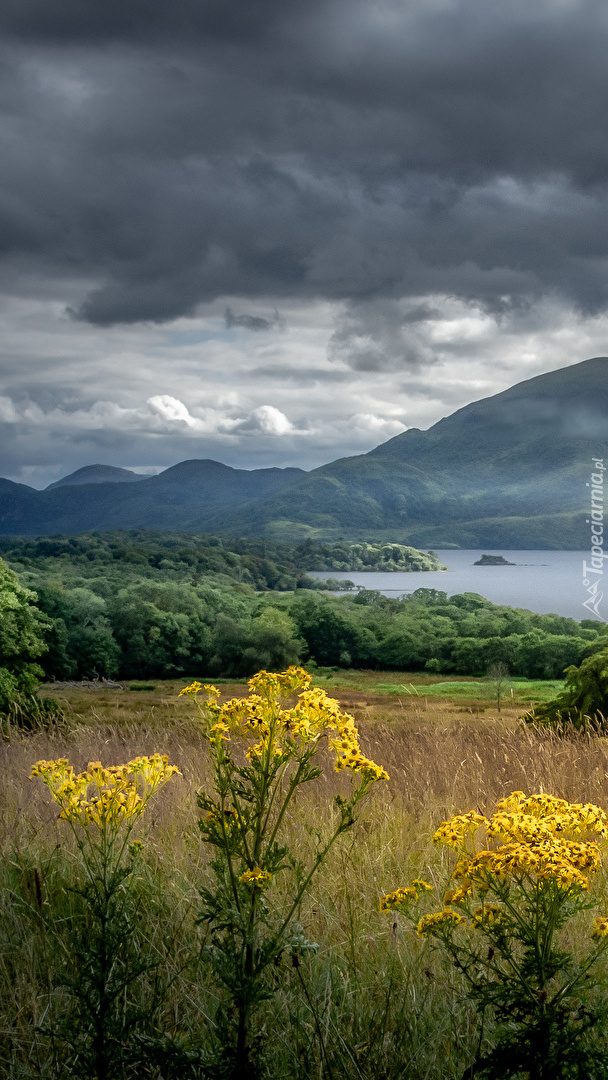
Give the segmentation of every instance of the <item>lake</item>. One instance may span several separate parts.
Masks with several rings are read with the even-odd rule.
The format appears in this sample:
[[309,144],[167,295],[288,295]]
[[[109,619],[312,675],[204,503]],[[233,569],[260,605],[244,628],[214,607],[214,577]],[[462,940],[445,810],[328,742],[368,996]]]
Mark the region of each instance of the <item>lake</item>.
[[[583,581],[583,559],[589,560],[589,551],[518,551],[478,549],[472,550],[437,550],[438,557],[448,567],[448,571],[412,572],[313,572],[311,576],[322,578],[350,579],[357,586],[378,590],[385,595],[395,597],[408,594],[420,587],[440,589],[450,595],[472,591],[497,604],[523,608],[542,614],[551,613],[572,617],[579,621],[584,617],[603,622],[608,621],[608,594],[603,601],[601,583],[597,593],[600,599],[595,605],[600,617],[582,606],[589,596]],[[482,554],[501,555],[515,566],[473,566]]]

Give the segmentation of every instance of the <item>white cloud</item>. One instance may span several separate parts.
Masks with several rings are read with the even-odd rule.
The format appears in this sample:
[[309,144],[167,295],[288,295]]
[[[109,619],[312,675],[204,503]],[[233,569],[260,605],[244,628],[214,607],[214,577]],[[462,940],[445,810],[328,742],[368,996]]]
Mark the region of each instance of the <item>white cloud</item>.
[[405,425],[397,420],[392,420],[370,413],[357,413],[349,419],[348,423],[359,430],[363,431],[376,433],[381,438],[389,438],[405,430]]
[[241,431],[260,432],[269,435],[279,436],[294,432],[293,426],[285,414],[278,409],[270,405],[261,405],[253,410],[248,418],[238,424],[237,430]]
[[158,395],[148,398],[147,404],[162,417],[167,420],[172,421],[183,422],[189,427],[196,427],[196,420],[190,414],[186,406],[179,399],[166,394],[164,395]]
[[232,416],[226,410],[210,408],[197,410],[197,415],[192,414],[184,402],[170,395],[154,395],[143,404],[132,408],[124,407],[113,401],[99,400],[92,403],[89,408],[71,409],[55,408],[45,411],[34,403],[26,402],[18,406],[8,397],[0,397],[0,422],[43,427],[50,431],[63,430],[67,432],[88,431],[123,431],[160,433],[178,430],[185,437],[213,434],[223,435],[258,433],[279,437],[288,434],[307,435],[307,431],[297,431],[284,413],[270,405],[258,406],[245,415]]

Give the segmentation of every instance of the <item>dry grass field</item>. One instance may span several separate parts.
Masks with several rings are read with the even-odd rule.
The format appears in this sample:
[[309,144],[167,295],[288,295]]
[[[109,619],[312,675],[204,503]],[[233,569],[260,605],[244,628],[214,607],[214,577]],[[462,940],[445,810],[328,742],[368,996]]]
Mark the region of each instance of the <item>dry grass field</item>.
[[[389,888],[395,877],[407,876],[408,859],[413,856],[418,873],[421,861],[436,861],[437,852],[428,850],[428,838],[442,819],[474,808],[483,813],[491,810],[497,799],[514,790],[550,792],[573,801],[590,801],[608,809],[608,739],[585,736],[567,740],[520,724],[521,707],[508,702],[499,715],[491,703],[409,695],[390,695],[352,689],[336,680],[325,687],[358,722],[364,752],[388,770],[390,782],[378,785],[363,812],[363,820],[355,832],[365,831],[376,867],[361,885],[375,907],[374,889]],[[118,688],[60,687],[51,692],[66,705],[71,730],[56,735],[39,733],[0,745],[3,784],[0,790],[1,845],[5,850],[57,835],[56,813],[43,786],[27,780],[34,761],[66,756],[78,771],[93,759],[111,766],[154,751],[166,753],[183,775],[160,796],[145,825],[156,846],[176,858],[183,843],[199,867],[205,860],[196,836],[195,790],[207,783],[206,746],[199,733],[191,701],[178,695],[183,682],[159,682],[154,690],[134,692]],[[336,776],[329,763],[323,777],[311,787],[301,805],[302,822],[331,813],[332,797],[349,783],[343,774]],[[222,699],[247,694],[246,683],[223,682]]]
[[[387,769],[391,780],[376,794],[374,810],[381,818],[383,807],[392,807],[392,813],[429,817],[429,826],[446,816],[475,807],[483,813],[510,790],[549,791],[567,799],[591,801],[608,808],[608,740],[584,735],[570,741],[523,726],[519,721],[523,706],[507,699],[499,714],[489,697],[484,701],[424,695],[424,681],[416,680],[419,694],[374,692],[373,685],[382,681],[382,673],[374,673],[365,690],[350,688],[348,679],[318,680],[357,721],[365,752]],[[166,753],[184,777],[164,794],[158,820],[167,813],[182,815],[193,801],[193,791],[206,781],[205,745],[200,736],[190,700],[178,696],[184,681],[158,682],[154,689],[132,692],[125,688],[62,686],[46,691],[65,704],[69,730],[56,734],[18,735],[0,746],[4,783],[0,791],[3,846],[12,842],[15,829],[31,830],[38,815],[45,819],[46,794],[27,779],[32,763],[41,758],[67,757],[78,770],[90,760],[101,760],[104,766],[156,751]],[[344,783],[328,769],[324,783],[309,797],[326,799]],[[219,682],[223,700],[248,693],[245,682]],[[415,686],[411,676],[403,675],[404,685]]]
[[[424,695],[424,681],[417,684],[418,693],[388,693],[375,690],[376,675],[354,687],[336,675],[322,684],[357,719],[363,751],[386,768],[391,780],[376,785],[353,829],[336,846],[313,886],[301,913],[302,925],[320,947],[308,974],[310,991],[327,1021],[327,1041],[340,1064],[326,1071],[328,1059],[315,1050],[316,1029],[304,1004],[282,1003],[282,1020],[273,1020],[286,1056],[282,1076],[393,1078],[440,1080],[462,1073],[474,1027],[469,1007],[460,1005],[435,956],[402,925],[378,910],[378,896],[420,875],[444,889],[449,877],[450,856],[429,841],[438,824],[450,815],[475,809],[491,813],[497,800],[513,790],[552,793],[572,801],[589,801],[608,809],[608,740],[587,736],[565,739],[521,725],[522,706],[508,701],[499,715],[491,702]],[[57,687],[48,692],[65,703],[69,727],[60,733],[17,736],[0,746],[3,783],[0,788],[0,848],[7,873],[21,896],[33,896],[33,866],[39,867],[43,891],[52,878],[54,861],[70,852],[70,841],[44,786],[27,778],[35,760],[67,757],[78,770],[94,759],[111,766],[154,751],[164,752],[183,774],[162,791],[138,827],[145,844],[147,866],[163,896],[165,918],[185,950],[196,935],[197,891],[206,879],[208,856],[198,837],[195,791],[209,783],[206,752],[189,699],[177,697],[184,681],[157,683],[154,689]],[[25,943],[25,930],[11,907],[12,892],[3,887],[2,917],[22,939],[22,966],[17,976],[0,969],[5,1005],[0,1021],[0,1058],[5,1076],[56,1076],[44,1064],[28,1073],[24,1065],[36,1040],[32,1033],[47,1007],[35,961],[36,937]],[[350,783],[330,766],[301,798],[287,825],[290,844],[304,860],[314,847],[313,830],[328,829],[335,811],[332,798]],[[200,978],[188,969],[173,985],[165,1019],[168,1028],[195,1033],[205,1021]],[[315,1061],[296,1072],[289,1035],[279,1027],[284,1022]],[[221,682],[222,699],[246,694],[244,683]],[[20,1033],[17,1039],[6,997],[8,992],[18,1004]],[[13,1059],[2,1050],[10,1028]],[[403,685],[413,685],[411,676],[403,675]],[[597,887],[606,888],[603,871]],[[167,934],[159,925],[152,934]]]

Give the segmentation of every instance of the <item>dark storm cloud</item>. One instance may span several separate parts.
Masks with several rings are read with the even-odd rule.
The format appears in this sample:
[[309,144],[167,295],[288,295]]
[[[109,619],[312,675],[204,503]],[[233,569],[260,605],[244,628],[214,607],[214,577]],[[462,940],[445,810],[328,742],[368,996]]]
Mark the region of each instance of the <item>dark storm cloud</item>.
[[241,314],[235,314],[229,305],[225,312],[225,324],[227,329],[238,327],[256,332],[260,332],[277,329],[282,325],[278,312],[270,319],[260,316],[245,313]]
[[[98,324],[169,320],[219,296],[347,299],[364,307],[374,300],[446,294],[477,303],[497,314],[554,294],[590,313],[608,305],[608,66],[608,10],[596,0],[479,5],[479,0],[409,3],[393,0],[300,3],[295,0],[109,2],[86,0],[10,0],[0,8],[0,30],[7,42],[0,89],[3,105],[0,216],[0,272],[4,278],[53,275],[91,280],[90,292],[73,316]],[[387,364],[383,343],[367,347],[356,325],[338,327],[332,348],[356,369],[371,371]],[[240,314],[234,324],[256,330],[263,316]],[[411,367],[425,363],[412,340]],[[411,306],[412,326],[428,317]]]
[[[298,10],[301,0],[251,0],[243,4],[228,0],[176,0],[111,0],[101,5],[95,0],[54,0],[50,4],[45,0],[5,0],[0,25],[5,32],[27,40],[71,42],[145,41],[190,40],[194,37],[215,40],[251,41],[262,37],[275,26],[277,20]],[[309,11],[315,6],[314,0],[308,0]]]
[[404,312],[402,304],[385,298],[350,305],[338,320],[336,328],[328,344],[328,358],[333,361],[342,361],[355,371],[371,373],[380,371],[405,369],[416,371],[435,363],[436,359],[426,342],[415,333],[417,324],[440,318],[440,313],[426,305],[417,305]]

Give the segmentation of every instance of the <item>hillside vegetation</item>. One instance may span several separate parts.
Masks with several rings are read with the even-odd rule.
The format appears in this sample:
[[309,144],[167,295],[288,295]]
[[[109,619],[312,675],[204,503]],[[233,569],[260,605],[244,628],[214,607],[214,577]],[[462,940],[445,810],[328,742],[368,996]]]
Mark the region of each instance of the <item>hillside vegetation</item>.
[[395,545],[282,545],[265,540],[235,540],[141,533],[110,534],[2,542],[0,550],[25,587],[35,590],[39,609],[48,618],[47,652],[38,659],[48,677],[63,680],[98,677],[142,678],[211,675],[247,675],[260,668],[277,669],[300,661],[314,665],[463,675],[484,673],[492,663],[505,663],[512,674],[530,678],[560,678],[565,667],[579,663],[586,653],[607,642],[603,624],[497,606],[475,594],[450,597],[436,589],[418,589],[402,599],[390,599],[375,591],[363,589],[340,597],[323,595],[319,589],[328,585],[307,577],[307,569],[413,568],[437,568],[436,557]]

